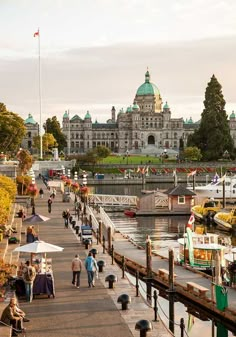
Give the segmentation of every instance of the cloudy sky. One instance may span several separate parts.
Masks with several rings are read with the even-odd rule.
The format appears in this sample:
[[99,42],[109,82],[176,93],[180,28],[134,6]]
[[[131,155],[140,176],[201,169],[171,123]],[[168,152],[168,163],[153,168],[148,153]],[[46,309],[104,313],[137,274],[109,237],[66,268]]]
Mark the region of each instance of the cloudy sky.
[[0,11],[1,15],[0,26],[0,102],[4,103],[8,109],[17,113],[25,119],[30,112],[39,121],[40,102],[39,97],[39,77],[38,38],[32,35],[40,28],[41,80],[41,90],[42,120],[57,115],[60,121],[65,110],[69,110],[71,115],[77,114],[83,118],[88,110],[94,121],[104,122],[111,116],[110,109],[114,105],[117,111],[132,104],[138,87],[144,82],[144,76],[148,66],[151,76],[151,81],[157,85],[161,93],[163,101],[167,101],[171,108],[173,117],[193,118],[196,122],[202,112],[205,89],[213,73],[222,86],[228,114],[236,108],[236,0],[91,0],[0,0]]

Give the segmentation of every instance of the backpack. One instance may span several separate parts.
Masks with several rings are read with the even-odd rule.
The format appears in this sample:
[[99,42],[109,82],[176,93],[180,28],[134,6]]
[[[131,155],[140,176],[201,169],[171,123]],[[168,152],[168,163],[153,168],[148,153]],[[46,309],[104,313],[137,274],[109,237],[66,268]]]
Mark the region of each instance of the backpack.
[[33,281],[35,276],[35,273],[32,267],[28,267],[24,274],[24,277],[25,281]]

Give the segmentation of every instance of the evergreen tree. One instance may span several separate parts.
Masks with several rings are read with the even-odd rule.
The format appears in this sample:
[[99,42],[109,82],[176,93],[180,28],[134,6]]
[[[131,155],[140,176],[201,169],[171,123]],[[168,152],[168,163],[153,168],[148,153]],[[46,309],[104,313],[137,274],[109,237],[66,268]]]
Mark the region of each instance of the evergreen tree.
[[52,134],[56,140],[58,147],[59,152],[64,150],[64,147],[65,149],[67,143],[66,140],[66,136],[63,134],[59,121],[58,121],[56,116],[51,117],[53,118],[48,118],[44,126],[45,132],[48,133]]
[[227,115],[225,109],[225,102],[224,97],[222,93],[222,88],[215,75],[213,75],[207,87],[205,92],[204,109],[201,115],[201,120],[200,124],[199,129],[194,132],[188,139],[188,146],[197,146],[201,151],[204,160],[216,160],[222,158],[223,154],[226,150],[230,153],[234,152],[233,151],[233,142],[232,138],[230,134],[230,130]]

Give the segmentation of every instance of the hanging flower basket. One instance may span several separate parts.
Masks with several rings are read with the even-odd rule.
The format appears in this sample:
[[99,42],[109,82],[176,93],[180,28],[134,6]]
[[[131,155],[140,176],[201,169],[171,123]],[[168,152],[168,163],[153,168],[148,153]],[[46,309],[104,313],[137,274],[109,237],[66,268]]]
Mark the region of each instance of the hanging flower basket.
[[27,189],[27,195],[31,195],[29,196],[34,197],[38,195],[38,189],[36,185],[32,184],[30,184]]
[[79,191],[79,184],[77,183],[72,183],[71,186],[73,192],[75,192]]
[[67,179],[66,181],[65,179],[65,185],[69,187],[70,187],[72,183],[71,179]]

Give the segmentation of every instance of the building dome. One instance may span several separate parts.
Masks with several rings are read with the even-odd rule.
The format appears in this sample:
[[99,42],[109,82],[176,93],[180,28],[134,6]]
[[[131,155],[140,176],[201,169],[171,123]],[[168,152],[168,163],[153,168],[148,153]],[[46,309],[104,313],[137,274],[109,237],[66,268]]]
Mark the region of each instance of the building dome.
[[230,116],[230,119],[235,119],[235,114],[233,110]]
[[34,119],[31,114],[29,114],[27,119],[26,119],[24,123],[27,124],[33,124],[33,125],[37,124],[35,120]]
[[63,118],[69,118],[69,115],[67,111],[66,110],[63,116]]
[[88,110],[85,116],[85,119],[91,119],[91,116]]
[[139,87],[137,91],[136,96],[156,95],[160,95],[159,89],[158,89],[156,85],[150,82],[150,74],[148,70],[145,75],[145,83],[144,83]]
[[135,101],[132,107],[132,110],[139,110],[140,109],[139,106],[136,101]]

